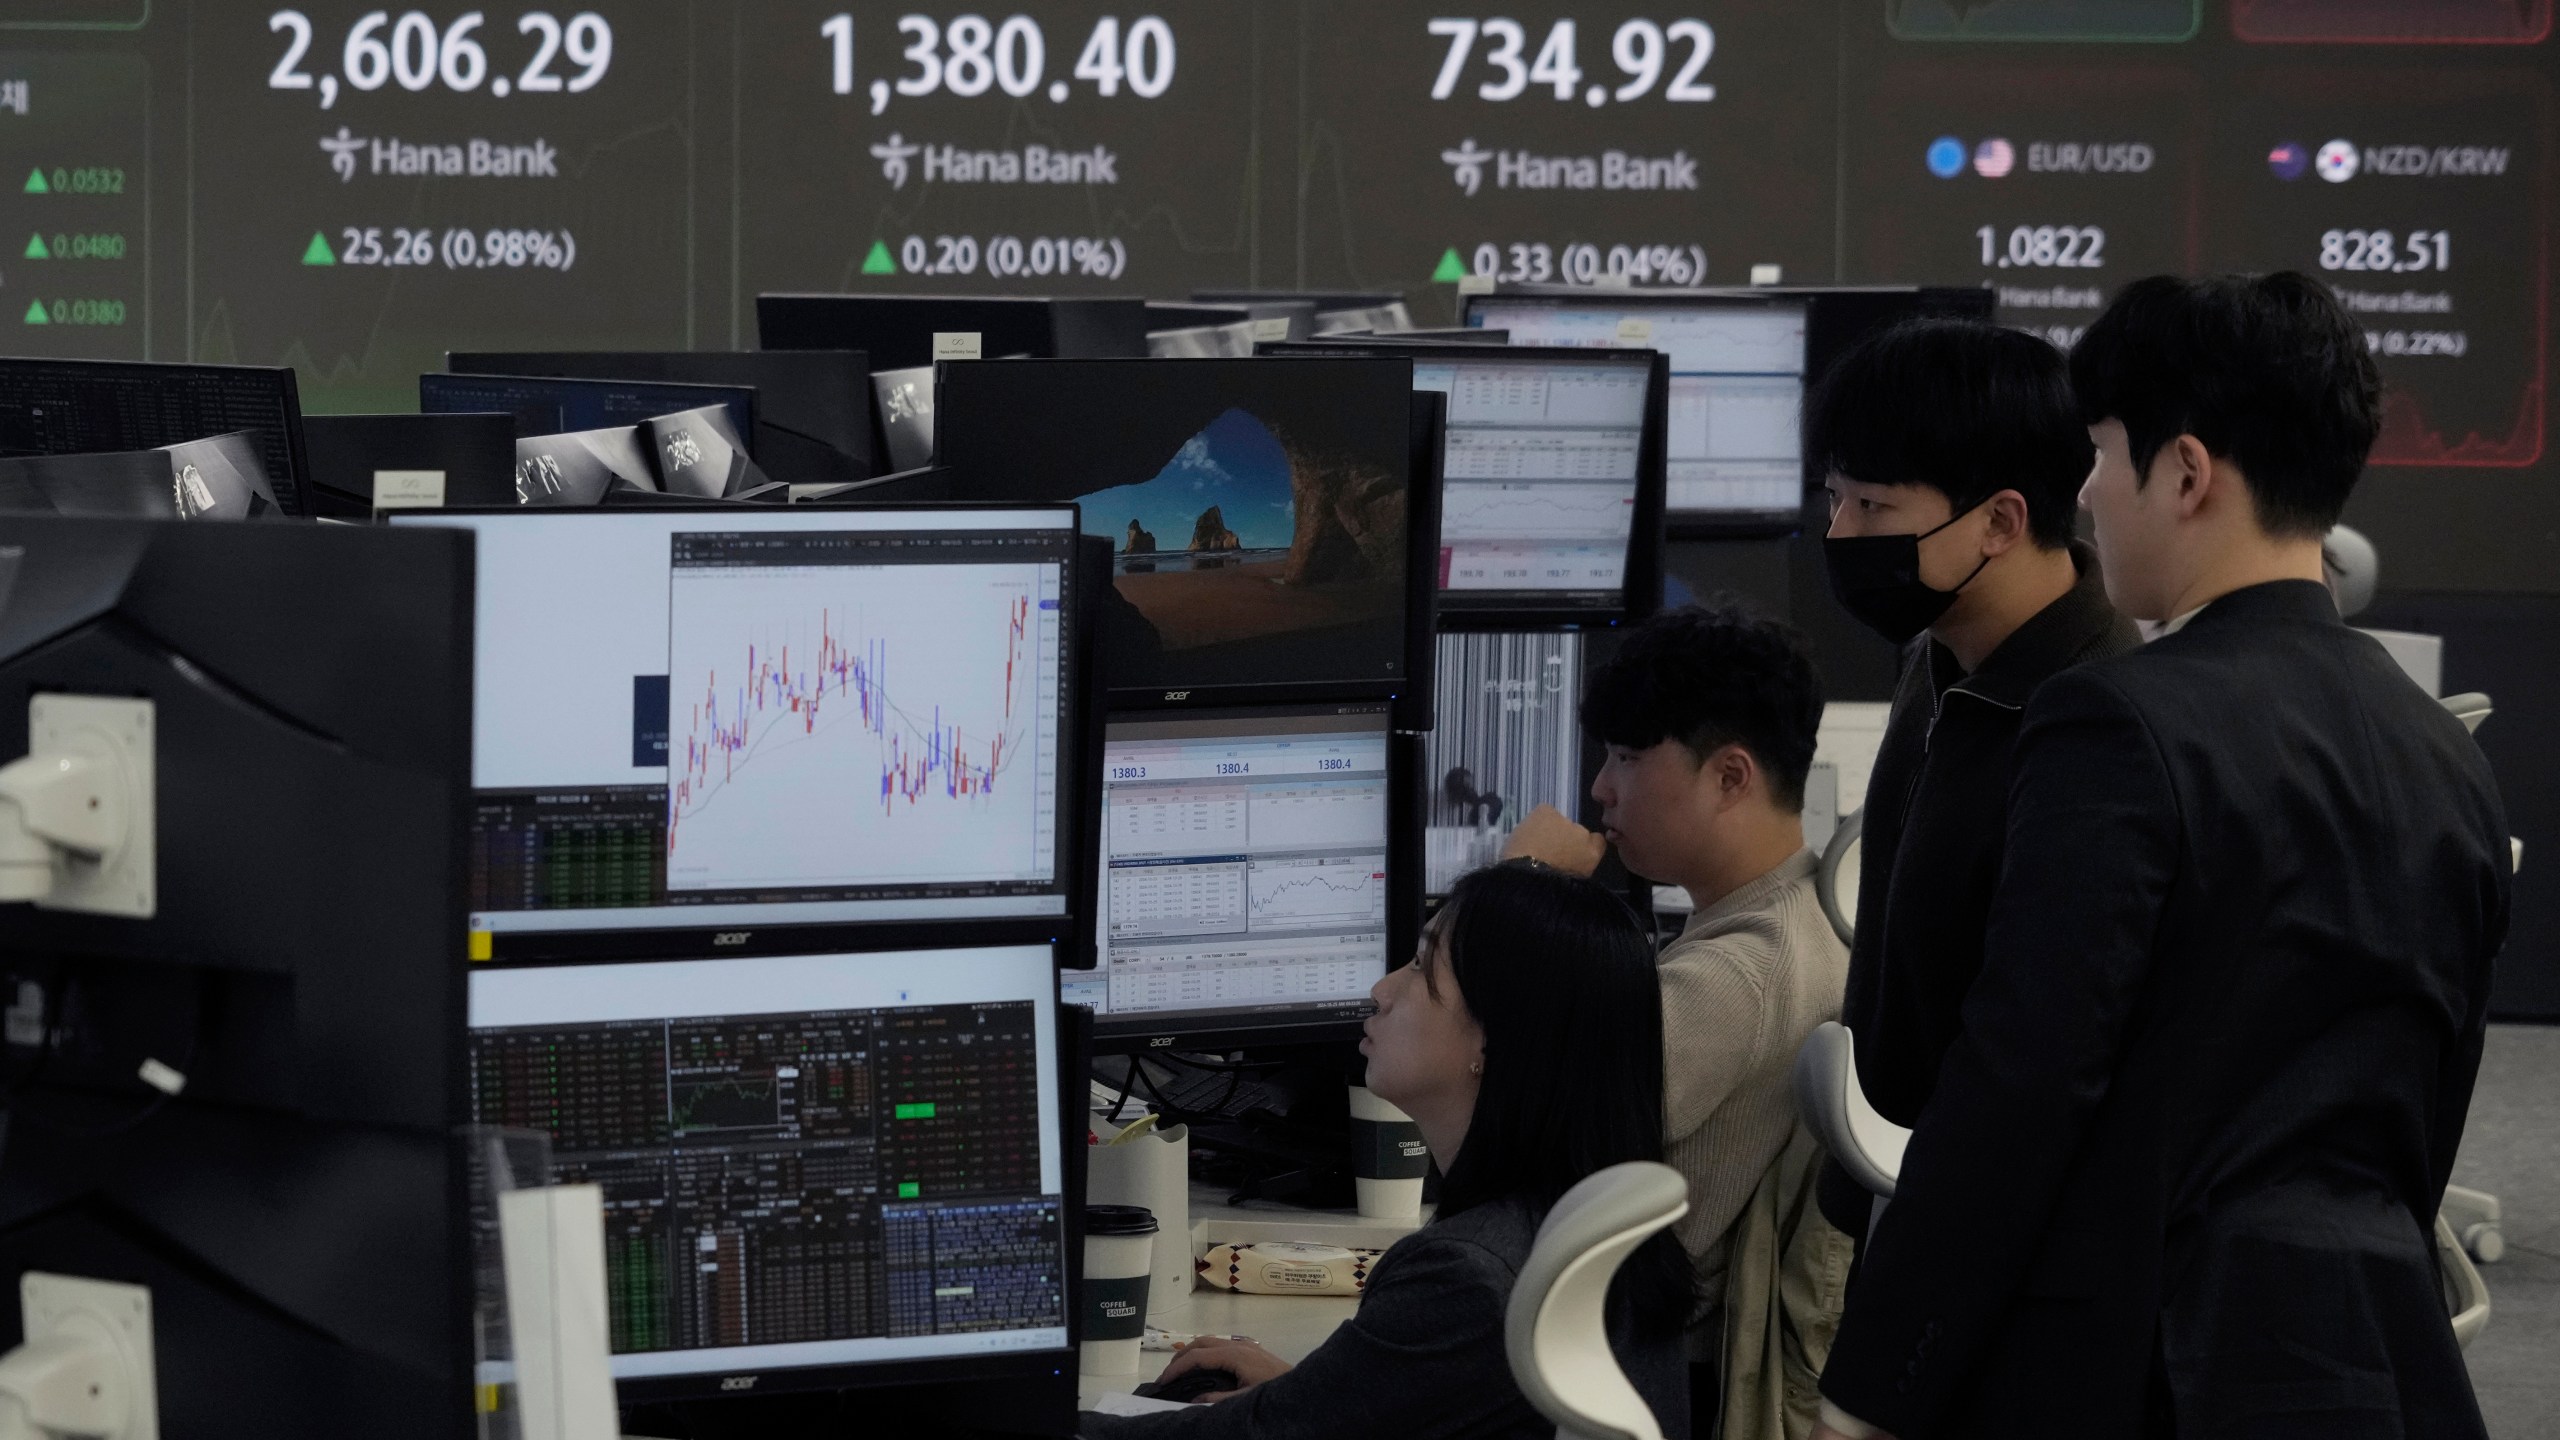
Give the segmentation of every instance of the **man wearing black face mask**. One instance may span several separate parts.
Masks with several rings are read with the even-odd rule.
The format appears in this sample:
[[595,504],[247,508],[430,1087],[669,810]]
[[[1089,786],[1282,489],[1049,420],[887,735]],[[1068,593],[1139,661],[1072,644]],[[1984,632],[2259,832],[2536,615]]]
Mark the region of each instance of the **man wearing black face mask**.
[[[2039,338],[1978,323],[1924,319],[1867,340],[1836,362],[1805,404],[1805,451],[1824,471],[1833,514],[1825,545],[1834,593],[1855,617],[1908,650],[1865,800],[1856,930],[1841,1021],[1852,1030],[1861,1087],[1883,1116],[1903,1126],[1915,1125],[1960,1024],[1960,1007],[1980,965],[1989,907],[2001,864],[2013,746],[2028,697],[2057,670],[2134,647],[2137,632],[2110,607],[2092,554],[2072,541],[2077,493],[2095,458],[2060,355]],[[1853,1237],[1866,1234],[1872,1198],[1835,1162],[1826,1164],[1818,1195],[1826,1219]]]

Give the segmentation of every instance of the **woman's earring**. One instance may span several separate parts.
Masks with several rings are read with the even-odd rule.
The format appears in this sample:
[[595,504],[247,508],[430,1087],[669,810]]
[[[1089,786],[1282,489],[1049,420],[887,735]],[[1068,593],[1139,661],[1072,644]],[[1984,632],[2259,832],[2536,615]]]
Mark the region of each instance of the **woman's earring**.
[[1481,1060],[1471,1062],[1469,1069],[1471,1074],[1480,1075],[1483,1071],[1483,1065]]

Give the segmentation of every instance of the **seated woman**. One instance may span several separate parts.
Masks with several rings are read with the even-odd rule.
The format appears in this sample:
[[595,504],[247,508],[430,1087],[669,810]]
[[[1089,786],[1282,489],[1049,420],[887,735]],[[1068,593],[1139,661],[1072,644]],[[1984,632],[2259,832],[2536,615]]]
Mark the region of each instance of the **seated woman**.
[[[1415,1118],[1445,1177],[1435,1218],[1380,1258],[1354,1316],[1295,1368],[1250,1342],[1200,1339],[1172,1359],[1166,1377],[1201,1368],[1232,1373],[1238,1383],[1185,1411],[1133,1417],[1082,1416],[1088,1440],[1360,1440],[1550,1440],[1556,1428],[1533,1409],[1511,1378],[1503,1339],[1507,1299],[1544,1215],[1572,1184],[1617,1162],[1661,1159],[1664,1105],[1659,987],[1651,950],[1626,907],[1596,883],[1516,862],[1463,876],[1426,934],[1416,958],[1375,986],[1376,1013],[1367,1023],[1368,1087]],[[1665,1230],[1625,1260],[1613,1288],[1612,1343],[1622,1366],[1669,1436],[1688,1434],[1688,1378],[1681,1338],[1693,1291],[1685,1253]]]

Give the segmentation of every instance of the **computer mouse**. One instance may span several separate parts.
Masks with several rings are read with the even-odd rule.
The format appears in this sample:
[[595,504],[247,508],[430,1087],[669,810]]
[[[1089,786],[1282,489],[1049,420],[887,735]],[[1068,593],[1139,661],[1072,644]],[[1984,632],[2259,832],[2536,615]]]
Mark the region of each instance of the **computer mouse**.
[[1137,1387],[1135,1394],[1144,1397],[1189,1404],[1204,1395],[1232,1391],[1239,1388],[1238,1376],[1223,1369],[1203,1368],[1188,1371],[1169,1380]]

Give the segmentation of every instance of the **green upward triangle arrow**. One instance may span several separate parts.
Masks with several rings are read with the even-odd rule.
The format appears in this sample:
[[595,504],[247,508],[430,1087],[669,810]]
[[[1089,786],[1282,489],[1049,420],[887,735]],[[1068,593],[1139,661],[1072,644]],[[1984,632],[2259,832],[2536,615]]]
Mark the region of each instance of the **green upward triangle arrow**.
[[31,325],[50,324],[50,317],[41,300],[31,302],[24,316],[24,323]]
[[313,266],[327,266],[337,264],[337,259],[322,232],[315,231],[302,257],[301,264]]
[[35,194],[46,194],[51,192],[40,167],[32,170],[23,188],[24,193]]
[[893,275],[897,273],[897,267],[889,249],[883,240],[875,240],[860,268],[860,273],[867,275]]
[[28,259],[50,259],[50,252],[40,234],[32,234],[23,256]]
[[1458,252],[1454,247],[1446,250],[1430,279],[1435,283],[1452,283],[1464,279],[1466,272]]

